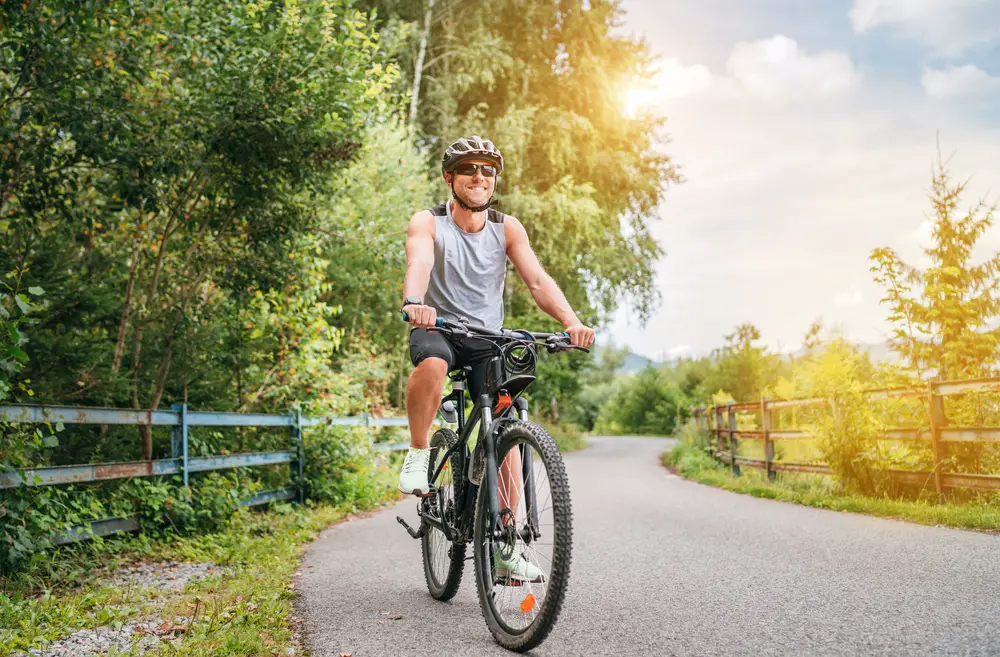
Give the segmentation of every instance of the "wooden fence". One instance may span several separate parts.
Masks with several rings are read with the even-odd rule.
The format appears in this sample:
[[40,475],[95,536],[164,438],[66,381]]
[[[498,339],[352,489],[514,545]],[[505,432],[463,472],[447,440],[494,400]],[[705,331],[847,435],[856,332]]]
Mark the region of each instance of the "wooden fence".
[[[952,443],[1000,443],[1000,427],[950,426],[944,410],[944,397],[963,394],[1000,391],[1000,378],[932,382],[923,390],[897,388],[866,391],[865,396],[871,400],[898,398],[923,398],[928,405],[929,428],[887,428],[879,440],[910,441],[930,444],[934,466],[933,471],[889,470],[890,476],[900,484],[924,486],[932,483],[940,499],[946,489],[970,489],[982,491],[1000,491],[1000,476],[949,472],[948,445]],[[710,448],[714,457],[730,466],[734,475],[739,477],[741,466],[764,469],[772,481],[777,471],[834,474],[826,464],[782,462],[774,458],[775,441],[813,440],[818,436],[801,429],[773,430],[773,412],[782,409],[833,404],[827,398],[805,398],[778,400],[765,398],[757,402],[729,403],[723,406],[693,407],[691,411],[700,429],[710,431],[713,439]],[[759,459],[739,456],[740,440],[763,440],[765,458]],[[738,431],[737,414],[760,413],[759,431]]]

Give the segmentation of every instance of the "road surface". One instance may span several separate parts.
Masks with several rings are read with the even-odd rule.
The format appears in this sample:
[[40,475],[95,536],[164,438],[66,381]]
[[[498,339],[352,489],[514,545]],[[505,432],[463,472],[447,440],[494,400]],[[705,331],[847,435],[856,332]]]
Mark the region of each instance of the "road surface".
[[[589,449],[565,455],[572,491],[574,514],[573,564],[566,602],[552,635],[530,655],[643,655],[1000,655],[1000,537],[810,508],[726,492],[675,477],[660,466],[658,458],[670,441],[645,438],[594,438]],[[416,518],[415,501],[408,500],[369,516],[330,528],[308,550],[297,585],[306,644],[317,657],[350,653],[355,657],[510,655],[494,643],[479,610],[470,560],[458,595],[448,603],[435,602],[426,591],[418,542],[410,539],[394,517]]]

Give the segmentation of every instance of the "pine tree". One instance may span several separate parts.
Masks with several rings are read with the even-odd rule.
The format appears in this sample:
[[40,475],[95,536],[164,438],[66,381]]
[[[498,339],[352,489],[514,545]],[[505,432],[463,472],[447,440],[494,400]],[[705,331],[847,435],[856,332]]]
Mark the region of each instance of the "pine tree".
[[887,289],[881,302],[890,307],[889,320],[894,323],[892,347],[920,382],[932,375],[945,379],[985,377],[994,372],[997,359],[997,339],[1000,329],[992,326],[1000,310],[1000,252],[979,264],[972,263],[972,253],[978,241],[992,224],[996,205],[981,200],[962,215],[958,208],[969,181],[954,182],[939,155],[933,174],[931,191],[928,195],[933,209],[932,244],[923,250],[932,263],[925,271],[903,262],[891,247],[875,248],[870,257],[876,281]]

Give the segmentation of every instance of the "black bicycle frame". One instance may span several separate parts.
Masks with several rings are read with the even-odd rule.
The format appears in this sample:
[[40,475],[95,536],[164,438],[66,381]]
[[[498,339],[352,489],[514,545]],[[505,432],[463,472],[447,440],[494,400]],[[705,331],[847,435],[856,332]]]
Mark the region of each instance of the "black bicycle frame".
[[[496,417],[492,415],[497,396],[504,388],[482,393],[476,401],[467,419],[465,412],[465,381],[455,382],[452,393],[445,397],[441,403],[450,399],[457,404],[459,441],[445,453],[432,476],[431,481],[436,481],[453,454],[459,454],[460,472],[453,472],[453,477],[462,477],[462,499],[455,499],[456,507],[462,510],[457,535],[442,521],[424,514],[421,519],[443,532],[449,540],[471,540],[478,488],[470,479],[469,472],[472,456],[468,443],[475,428],[480,427],[479,443],[484,451],[485,469],[483,483],[489,493],[490,530],[493,536],[499,539],[500,512],[497,456],[495,438],[497,430],[502,423],[510,421],[514,408],[522,410],[522,419],[526,419],[526,402],[521,400],[505,409]],[[522,472],[525,484],[524,499],[527,508],[531,535],[521,537],[528,542],[539,537],[533,470],[530,451],[522,449]],[[498,366],[499,358],[494,357],[490,366]]]

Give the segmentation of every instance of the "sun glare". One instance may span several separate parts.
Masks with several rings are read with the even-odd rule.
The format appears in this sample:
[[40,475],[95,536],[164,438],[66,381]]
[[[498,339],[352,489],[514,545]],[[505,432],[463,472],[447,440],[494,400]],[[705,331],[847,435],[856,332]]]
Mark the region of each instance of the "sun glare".
[[626,88],[622,96],[622,107],[627,116],[634,117],[639,113],[657,113],[666,102],[700,93],[711,87],[713,83],[711,74],[707,68],[701,65],[686,67],[676,60],[667,60],[651,79]]

